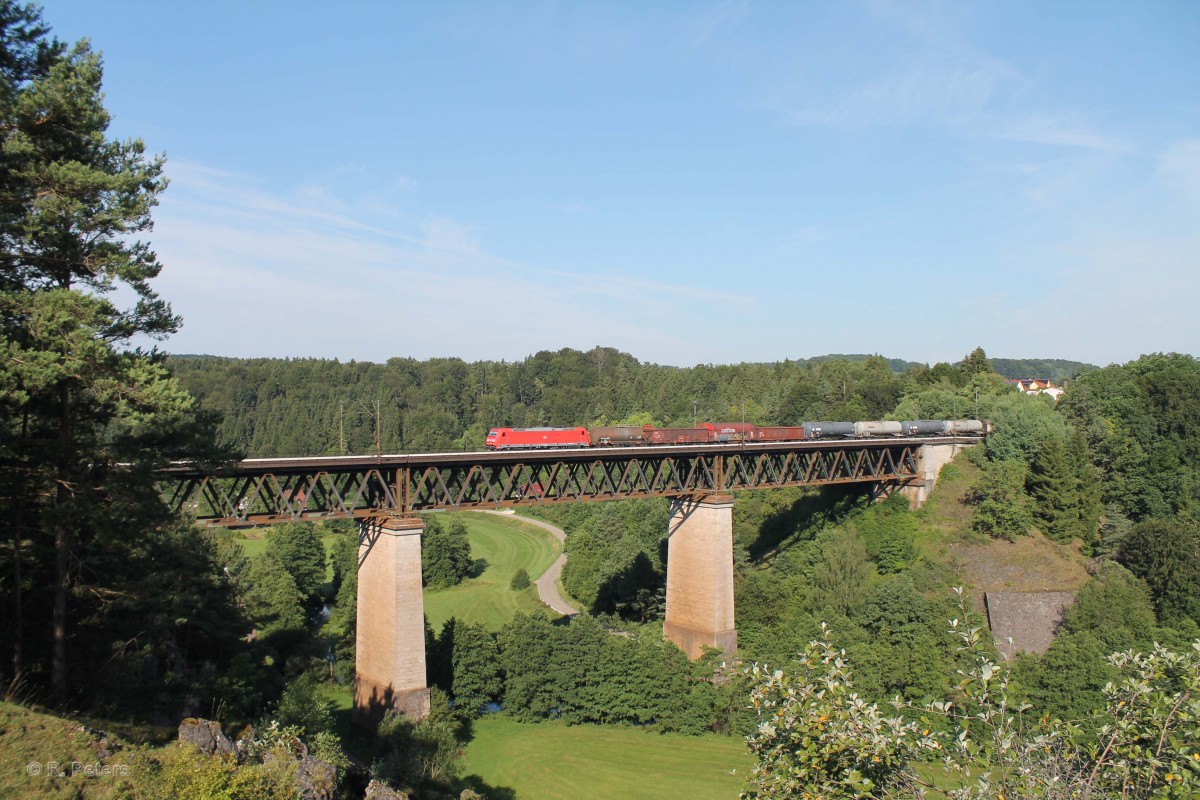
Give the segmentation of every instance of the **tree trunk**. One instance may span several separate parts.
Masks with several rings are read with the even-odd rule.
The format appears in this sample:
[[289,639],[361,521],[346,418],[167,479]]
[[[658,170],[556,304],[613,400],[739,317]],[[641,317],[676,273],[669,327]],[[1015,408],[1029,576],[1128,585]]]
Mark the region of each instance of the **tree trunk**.
[[20,685],[24,668],[23,647],[23,606],[21,556],[21,521],[19,516],[14,522],[13,547],[14,560],[13,565],[14,591],[13,596],[13,655],[12,659],[13,669],[13,679],[11,684],[15,687]]
[[65,707],[68,698],[66,645],[67,605],[69,577],[69,530],[64,511],[71,499],[70,474],[73,459],[71,446],[72,426],[69,385],[64,381],[59,388],[60,413],[59,422],[60,443],[58,455],[56,497],[52,526],[55,556],[55,583],[52,613],[52,636],[53,640],[51,674],[51,686],[53,698],[58,706]]

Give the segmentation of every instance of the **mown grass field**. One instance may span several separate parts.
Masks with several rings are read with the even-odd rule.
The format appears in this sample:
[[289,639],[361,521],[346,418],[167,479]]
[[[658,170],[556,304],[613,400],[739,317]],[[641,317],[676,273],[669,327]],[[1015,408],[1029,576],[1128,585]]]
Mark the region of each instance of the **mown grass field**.
[[450,617],[473,623],[483,623],[489,630],[497,631],[518,612],[537,612],[554,613],[539,602],[534,586],[517,593],[510,588],[510,582],[518,569],[525,568],[532,581],[539,577],[558,556],[558,545],[549,534],[515,518],[479,513],[463,513],[461,517],[467,526],[474,559],[486,565],[481,573],[457,586],[440,590],[427,590],[424,595],[425,614],[434,630],[438,631]]
[[476,777],[489,787],[511,790],[516,800],[585,800],[589,798],[622,798],[628,800],[679,798],[698,800],[736,797],[753,762],[742,738],[713,735],[694,737],[672,734],[657,734],[631,728],[600,726],[569,726],[559,723],[522,724],[501,716],[489,716],[477,721],[465,756],[464,775]]

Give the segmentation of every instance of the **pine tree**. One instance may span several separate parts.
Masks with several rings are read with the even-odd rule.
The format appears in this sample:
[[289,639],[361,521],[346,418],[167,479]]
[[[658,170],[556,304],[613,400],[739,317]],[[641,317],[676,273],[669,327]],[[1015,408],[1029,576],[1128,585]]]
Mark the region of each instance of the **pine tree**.
[[313,524],[307,523],[288,523],[273,527],[270,533],[265,556],[277,560],[293,578],[297,587],[306,600],[315,598],[326,578],[326,552]]
[[1050,436],[1044,440],[1031,467],[1027,483],[1030,492],[1036,501],[1036,517],[1048,537],[1059,542],[1067,542],[1076,535],[1079,525],[1079,504],[1076,473],[1068,457],[1062,441],[1056,436]]
[[977,347],[960,362],[959,366],[962,372],[968,376],[973,376],[977,374],[990,374],[994,371],[991,363],[982,347]]
[[[193,399],[168,375],[158,355],[133,348],[134,338],[164,338],[180,323],[149,285],[161,268],[150,246],[136,237],[152,228],[150,213],[165,185],[162,157],[147,157],[142,141],[108,139],[109,116],[103,105],[101,59],[85,40],[68,49],[51,38],[36,6],[0,0],[0,261],[0,487],[0,521],[12,531],[14,571],[12,649],[15,672],[46,660],[54,700],[63,705],[70,695],[68,646],[73,620],[117,590],[109,584],[119,575],[95,569],[96,562],[136,546],[138,538],[169,524],[169,516],[152,485],[152,470],[170,459],[196,456],[207,434],[197,423]],[[117,288],[135,301],[122,309],[111,298]],[[45,638],[30,635],[33,620],[47,632]]]
[[1077,426],[1072,433],[1069,445],[1069,456],[1074,471],[1075,485],[1077,497],[1077,533],[1087,544],[1094,545],[1099,544],[1100,520],[1104,512],[1100,480],[1095,468],[1092,464],[1085,436]]

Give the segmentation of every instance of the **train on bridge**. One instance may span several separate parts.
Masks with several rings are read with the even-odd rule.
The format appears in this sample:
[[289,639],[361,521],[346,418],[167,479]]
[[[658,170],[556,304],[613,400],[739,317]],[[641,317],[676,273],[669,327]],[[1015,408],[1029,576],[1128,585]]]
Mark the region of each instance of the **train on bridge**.
[[822,439],[864,439],[941,436],[985,436],[993,430],[990,421],[974,419],[950,420],[865,421],[855,422],[804,422],[794,426],[761,426],[743,422],[721,423],[702,423],[690,428],[659,428],[649,424],[641,426],[613,426],[556,428],[552,427],[526,428],[497,427],[490,429],[486,438],[486,447],[490,450],[507,450],[726,443],[760,443],[803,441]]

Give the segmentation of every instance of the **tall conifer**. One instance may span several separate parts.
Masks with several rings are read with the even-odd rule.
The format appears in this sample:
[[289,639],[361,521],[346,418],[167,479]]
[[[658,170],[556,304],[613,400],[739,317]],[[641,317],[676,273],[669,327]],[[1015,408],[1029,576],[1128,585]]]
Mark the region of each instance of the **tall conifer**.
[[[103,104],[101,59],[84,40],[67,49],[51,38],[36,6],[0,0],[0,260],[4,268],[0,286],[0,487],[0,521],[12,529],[16,619],[11,631],[15,673],[25,669],[26,616],[49,606],[49,675],[53,696],[60,705],[69,700],[68,645],[74,603],[104,603],[104,591],[81,591],[110,579],[96,570],[98,559],[113,558],[113,548],[99,544],[107,536],[131,536],[167,523],[168,516],[149,479],[154,466],[196,445],[192,398],[169,376],[156,355],[134,348],[134,339],[161,338],[177,329],[179,320],[149,286],[161,267],[149,245],[137,237],[152,228],[150,213],[165,185],[162,156],[147,156],[141,140],[113,140],[106,135],[110,117]],[[111,298],[118,288],[134,299],[132,305],[120,308]],[[19,572],[23,564],[39,576],[36,585]],[[47,595],[25,598],[21,591],[46,591]]]

